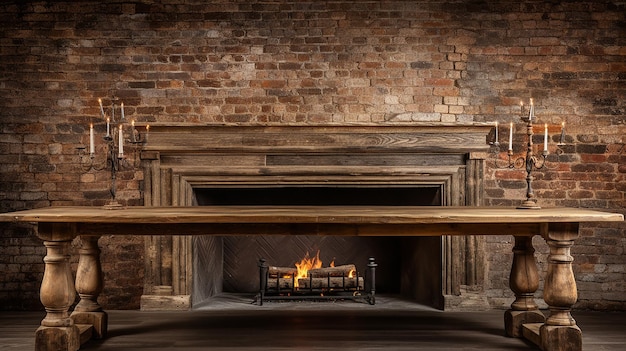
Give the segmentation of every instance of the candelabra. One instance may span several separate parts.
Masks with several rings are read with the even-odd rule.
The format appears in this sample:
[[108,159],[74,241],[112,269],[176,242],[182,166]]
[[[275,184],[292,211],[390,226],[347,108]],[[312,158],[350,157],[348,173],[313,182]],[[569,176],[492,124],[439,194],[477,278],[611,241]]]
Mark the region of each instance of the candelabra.
[[[535,118],[533,102],[531,98],[529,113],[525,116],[523,104],[521,104],[521,109],[522,115],[521,120],[526,123],[526,152],[518,156],[514,156],[513,149],[513,122],[510,123],[509,136],[509,145],[506,159],[502,160],[499,156],[498,127],[498,123],[496,121],[495,134],[495,141],[491,143],[494,156],[494,161],[496,168],[507,168],[512,169],[516,168],[520,169],[524,168],[526,172],[526,186],[527,184],[526,198],[518,208],[521,209],[539,209],[532,186],[533,176],[531,172],[545,168],[551,168],[548,158],[549,153],[548,148],[548,125],[544,123],[544,147],[542,153],[538,155],[534,152],[533,135],[533,121]],[[564,152],[561,148],[564,144],[564,135],[565,131],[563,122],[561,126],[560,140],[557,144],[555,154],[559,155]]]
[[[80,159],[80,166],[84,172],[95,171],[101,171],[109,168],[111,175],[110,191],[111,199],[104,207],[106,209],[120,209],[124,207],[116,201],[116,184],[117,172],[124,170],[130,170],[139,166],[139,161],[138,152],[142,145],[147,141],[149,130],[149,125],[146,125],[145,132],[141,132],[136,128],[134,120],[129,125],[125,119],[124,108],[124,104],[120,104],[120,117],[116,120],[115,113],[116,107],[114,103],[111,104],[110,115],[105,112],[101,99],[98,99],[102,118],[106,123],[106,133],[102,138],[105,145],[104,157],[98,158],[96,154],[96,147],[94,131],[94,124],[90,123],[89,134],[89,153],[84,146],[78,147],[78,152]],[[130,160],[125,152],[125,145],[133,151],[133,160]]]

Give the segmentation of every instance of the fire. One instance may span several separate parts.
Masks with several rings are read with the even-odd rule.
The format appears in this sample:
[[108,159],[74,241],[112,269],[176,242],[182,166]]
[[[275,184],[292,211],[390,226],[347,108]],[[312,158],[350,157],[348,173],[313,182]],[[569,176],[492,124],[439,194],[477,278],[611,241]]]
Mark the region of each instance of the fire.
[[309,253],[307,252],[304,258],[300,262],[296,262],[295,265],[297,269],[297,274],[295,278],[294,285],[295,287],[299,287],[298,283],[298,279],[303,278],[307,278],[308,270],[313,269],[322,268],[322,262],[319,257],[320,252],[318,249],[316,256],[312,258],[309,257]]
[[[355,272],[356,274],[355,270],[350,270],[348,274],[348,278],[354,278],[355,276]],[[335,263],[334,260],[330,262],[329,267],[335,267]],[[319,252],[318,250],[318,254],[319,256]]]
[[[308,278],[308,271],[312,269],[318,269],[323,267],[323,263],[319,256],[321,255],[319,249],[314,257],[310,257],[308,252],[306,253],[304,258],[299,262],[295,262],[295,266],[297,269],[297,273],[294,279],[294,287],[297,288],[299,287],[299,279],[304,278]],[[355,278],[356,270],[350,270],[347,278]],[[335,267],[335,263],[334,260],[330,262],[329,267]],[[284,278],[288,278],[291,276],[285,275]]]

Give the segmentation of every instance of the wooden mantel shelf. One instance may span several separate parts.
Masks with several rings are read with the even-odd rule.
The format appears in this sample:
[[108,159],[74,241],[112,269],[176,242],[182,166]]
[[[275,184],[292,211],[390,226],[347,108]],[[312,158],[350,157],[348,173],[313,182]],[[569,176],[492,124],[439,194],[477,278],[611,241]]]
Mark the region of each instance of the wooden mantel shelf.
[[[106,336],[108,322],[107,315],[96,301],[103,288],[103,274],[99,256],[98,239],[101,235],[228,235],[240,234],[253,235],[277,234],[397,236],[486,235],[512,234],[515,239],[510,278],[510,286],[515,295],[515,300],[504,314],[505,331],[508,336],[525,337],[538,344],[543,351],[582,350],[582,332],[571,315],[571,306],[577,301],[577,289],[572,267],[570,249],[578,235],[579,224],[583,222],[600,222],[623,221],[624,217],[620,214],[570,208],[549,208],[534,210],[494,207],[466,207],[342,206],[221,206],[192,207],[131,207],[114,210],[92,207],[53,207],[0,214],[0,222],[37,222],[38,234],[46,246],[45,269],[40,295],[47,313],[36,333],[36,350],[77,350],[81,342],[79,325],[91,325],[94,337],[102,338]],[[543,237],[550,248],[544,280],[543,299],[551,309],[547,318],[538,308],[533,296],[539,285],[539,275],[531,239],[536,235]],[[81,246],[75,285],[72,279],[69,249],[75,236],[81,236]],[[78,292],[81,299],[70,316],[69,311]]]

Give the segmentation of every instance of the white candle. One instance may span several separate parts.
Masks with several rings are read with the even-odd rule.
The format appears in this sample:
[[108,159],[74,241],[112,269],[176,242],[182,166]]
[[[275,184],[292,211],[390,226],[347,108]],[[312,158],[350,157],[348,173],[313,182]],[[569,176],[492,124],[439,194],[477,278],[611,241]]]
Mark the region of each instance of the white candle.
[[496,120],[495,125],[495,142],[497,145],[498,141],[498,123]]
[[564,142],[564,128],[565,122],[562,122],[562,127],[561,129],[560,142],[558,143],[563,144]]
[[89,135],[90,141],[90,155],[94,156],[95,152],[94,133],[94,129],[93,124],[90,124],[90,137]]
[[102,117],[106,116],[105,115],[103,108],[102,101],[100,98],[98,100],[101,112]]
[[110,135],[110,118],[107,118],[106,121],[106,136],[109,137]]
[[512,147],[513,131],[513,122],[511,122],[510,125],[509,142],[509,146],[508,150],[512,151]]
[[531,97],[530,102],[529,117],[529,121],[531,121],[534,116],[534,105],[533,100]]
[[543,132],[543,151],[548,151],[548,125],[547,123],[543,125],[544,134]]
[[125,119],[124,104],[122,101],[121,106],[121,119],[123,120]]
[[119,138],[118,143],[119,155],[118,157],[122,158],[124,153],[123,148],[123,131],[120,124],[119,133]]

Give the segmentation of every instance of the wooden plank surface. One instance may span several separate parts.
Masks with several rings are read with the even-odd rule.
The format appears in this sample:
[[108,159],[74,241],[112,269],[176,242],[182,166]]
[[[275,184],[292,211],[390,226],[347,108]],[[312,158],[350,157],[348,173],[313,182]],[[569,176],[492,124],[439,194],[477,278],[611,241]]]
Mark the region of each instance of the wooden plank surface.
[[429,206],[425,207],[407,206],[219,206],[195,206],[191,207],[129,207],[118,210],[107,210],[100,207],[52,207],[5,213],[0,214],[0,221],[67,223],[149,223],[153,224],[216,223],[233,224],[242,223],[285,224],[289,223],[330,224],[465,224],[509,223],[513,224],[532,223],[566,223],[623,221],[624,217],[620,214],[573,208],[545,208],[538,210],[527,210],[499,207],[473,207]]
[[[409,300],[377,294],[376,305],[351,302],[308,302],[288,303],[272,302],[259,306],[250,303],[252,296],[226,294],[215,297],[191,312],[169,311],[108,310],[110,338],[86,344],[84,350],[110,351],[199,350],[208,351],[297,351],[301,350],[382,351],[448,351],[452,350],[475,351],[536,351],[540,350],[521,339],[502,336],[502,311],[498,309],[471,312],[437,311]],[[598,351],[624,351],[626,336],[624,332],[625,312],[576,311],[575,317],[578,324],[584,329],[583,350]],[[37,326],[45,314],[41,312],[3,311],[0,316],[0,348],[4,351],[34,350],[33,326]]]
[[168,153],[192,150],[199,151],[219,150],[225,152],[237,150],[253,153],[264,152],[306,151],[314,153],[336,151],[344,153],[349,150],[361,153],[399,151],[416,152],[429,151],[462,153],[489,149],[484,136],[494,127],[488,123],[450,124],[420,123],[399,126],[383,126],[379,125],[359,126],[332,125],[328,126],[214,126],[193,124],[167,125],[157,123],[151,124],[149,141],[143,148],[144,152],[156,151]]

